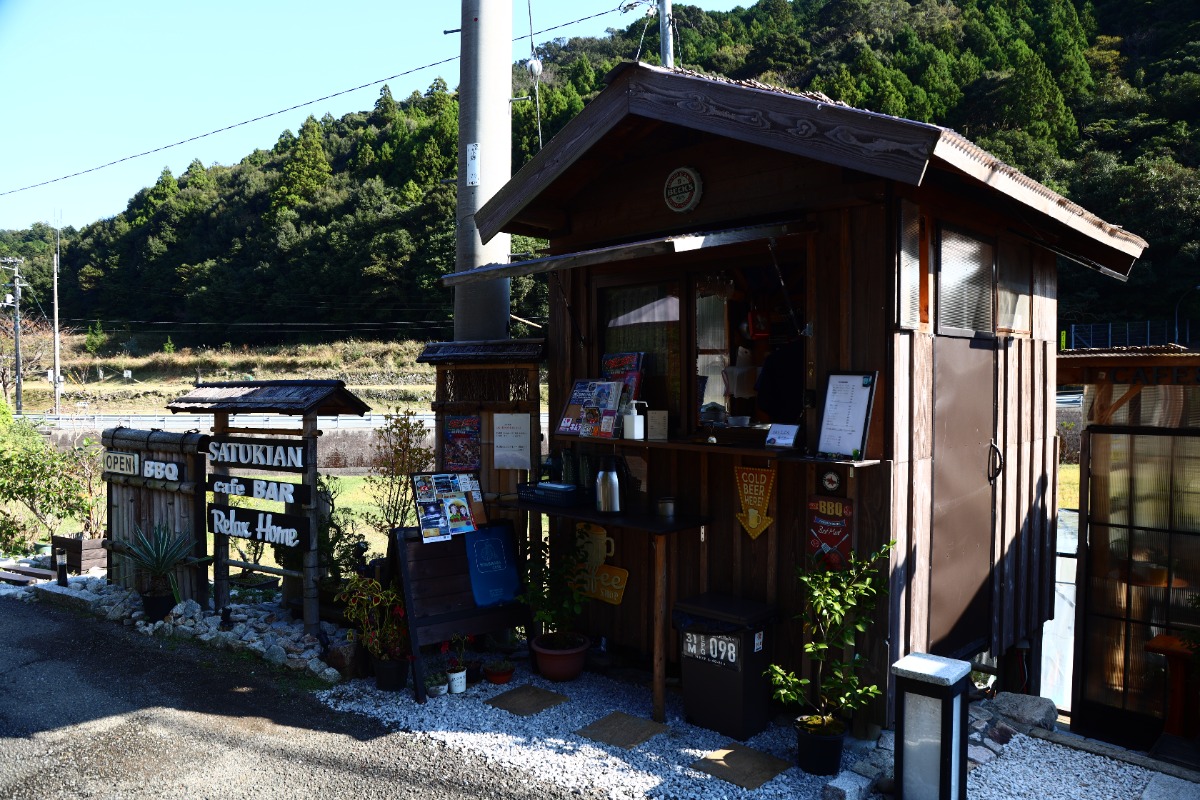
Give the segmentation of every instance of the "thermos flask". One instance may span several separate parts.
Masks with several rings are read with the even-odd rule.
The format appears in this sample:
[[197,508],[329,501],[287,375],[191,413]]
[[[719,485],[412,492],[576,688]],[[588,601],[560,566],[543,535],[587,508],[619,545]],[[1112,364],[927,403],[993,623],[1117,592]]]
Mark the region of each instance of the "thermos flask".
[[599,513],[620,513],[620,489],[617,468],[614,456],[604,456],[595,481],[596,501],[596,508]]

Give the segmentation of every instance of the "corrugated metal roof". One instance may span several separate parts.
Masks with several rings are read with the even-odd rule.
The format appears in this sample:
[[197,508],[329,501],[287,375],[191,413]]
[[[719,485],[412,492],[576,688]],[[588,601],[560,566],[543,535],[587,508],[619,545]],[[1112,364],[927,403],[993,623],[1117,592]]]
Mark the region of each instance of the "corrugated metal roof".
[[[1118,226],[1107,222],[1002,161],[952,129],[925,123],[941,132],[934,154],[951,164],[960,160],[949,155],[954,150],[964,158],[976,163],[988,173],[1000,175],[1025,189],[1053,202],[1069,214],[1077,216],[1087,224],[1103,231],[1107,235],[1125,240],[1143,250],[1148,246],[1144,240]],[[854,108],[843,102],[834,100],[819,92],[799,91],[750,80],[739,80],[677,68],[669,72],[700,79],[801,98],[815,102],[839,106],[875,116],[888,118],[911,125],[913,121],[887,114]],[[631,66],[631,62],[613,69],[611,76]]]
[[370,410],[369,406],[346,389],[344,382],[337,380],[281,380],[208,383],[199,384],[187,394],[167,404],[167,408],[176,413],[275,413],[293,415],[315,414],[320,416],[363,415]]
[[1142,357],[1185,357],[1200,358],[1200,353],[1178,344],[1168,344],[1164,345],[1115,347],[1111,348],[1091,348],[1060,351],[1057,355],[1057,359],[1078,360],[1127,359]]
[[[848,106],[815,92],[798,92],[753,81],[740,81],[678,69],[670,70],[646,64],[626,62],[608,73],[608,87],[597,97],[480,209],[475,218],[485,242],[501,230],[537,229],[547,210],[535,208],[539,196],[559,180],[568,180],[567,171],[606,136],[617,134],[622,121],[636,117],[689,127],[842,166],[916,186],[923,185],[932,165],[978,182],[986,190],[1005,196],[1042,216],[1024,215],[1028,238],[1047,249],[1122,280],[1127,278],[1134,262],[1148,246],[1144,239],[1104,220],[1015,169],[950,129]],[[1060,241],[1061,226],[1083,240]],[[745,98],[733,95],[728,87],[746,91]],[[769,95],[756,104],[753,94]]]

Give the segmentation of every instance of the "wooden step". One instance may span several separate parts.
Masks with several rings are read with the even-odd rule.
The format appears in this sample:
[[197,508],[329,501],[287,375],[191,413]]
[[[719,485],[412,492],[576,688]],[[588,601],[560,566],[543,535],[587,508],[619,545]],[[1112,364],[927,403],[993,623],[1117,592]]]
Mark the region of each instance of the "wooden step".
[[20,564],[5,565],[2,569],[7,572],[22,576],[45,580],[54,580],[57,574],[52,570],[33,567]]
[[6,583],[19,586],[28,586],[34,584],[36,579],[28,576],[15,574],[10,572],[0,571],[0,582]]

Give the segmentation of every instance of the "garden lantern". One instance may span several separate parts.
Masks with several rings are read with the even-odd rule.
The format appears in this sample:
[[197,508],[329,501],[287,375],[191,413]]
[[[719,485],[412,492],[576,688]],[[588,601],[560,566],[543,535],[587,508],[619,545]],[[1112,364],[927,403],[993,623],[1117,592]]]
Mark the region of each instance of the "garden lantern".
[[968,662],[915,652],[892,664],[892,672],[896,677],[897,708],[896,719],[896,781],[901,800],[966,800],[966,789],[968,702],[967,697],[970,669]]

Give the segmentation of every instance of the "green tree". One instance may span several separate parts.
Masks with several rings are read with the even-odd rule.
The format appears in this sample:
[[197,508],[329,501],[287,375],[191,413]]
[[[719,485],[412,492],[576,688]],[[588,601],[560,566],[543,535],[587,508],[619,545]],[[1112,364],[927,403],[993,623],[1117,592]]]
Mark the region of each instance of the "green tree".
[[314,197],[329,179],[332,171],[323,147],[321,125],[310,115],[301,128],[300,134],[286,159],[279,184],[271,194],[271,211],[276,214],[282,209],[294,209]]

